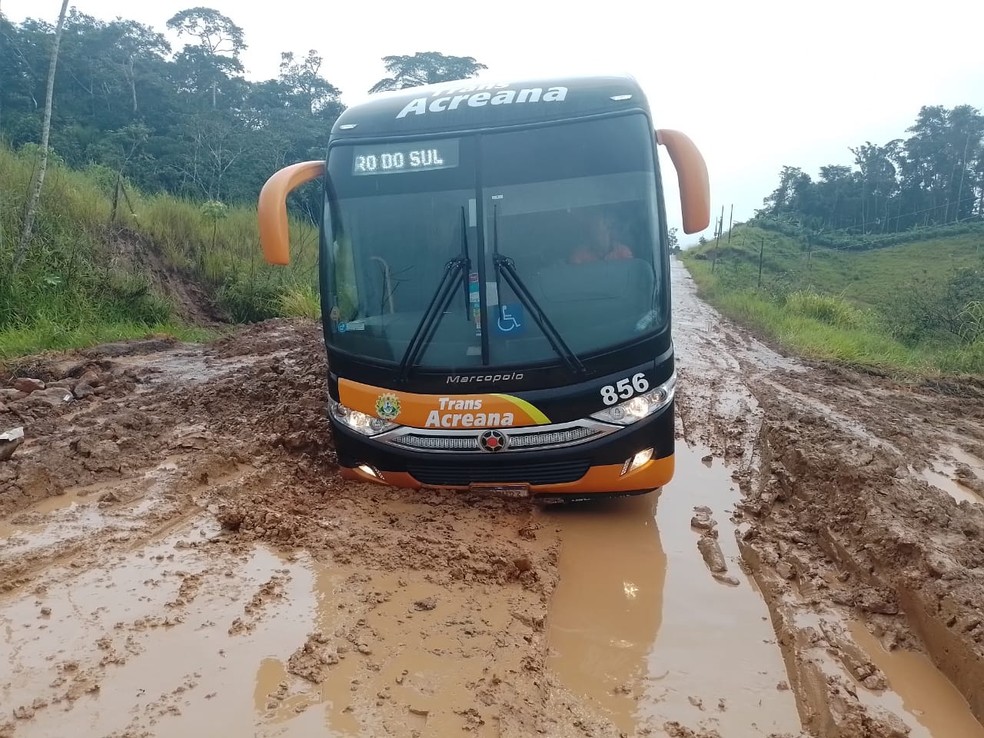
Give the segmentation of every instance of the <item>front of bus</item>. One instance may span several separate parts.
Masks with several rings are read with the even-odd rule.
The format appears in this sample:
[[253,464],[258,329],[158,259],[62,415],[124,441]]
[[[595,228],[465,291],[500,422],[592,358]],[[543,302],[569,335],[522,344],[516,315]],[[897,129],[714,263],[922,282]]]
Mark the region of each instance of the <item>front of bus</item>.
[[329,406],[339,463],[346,477],[401,486],[493,489],[518,495],[565,496],[646,492],[665,485],[673,475],[675,370],[670,325],[669,257],[653,128],[642,92],[631,79],[602,80],[430,89],[395,97],[390,108],[351,110],[336,123],[328,153],[321,249],[321,293],[329,368]]

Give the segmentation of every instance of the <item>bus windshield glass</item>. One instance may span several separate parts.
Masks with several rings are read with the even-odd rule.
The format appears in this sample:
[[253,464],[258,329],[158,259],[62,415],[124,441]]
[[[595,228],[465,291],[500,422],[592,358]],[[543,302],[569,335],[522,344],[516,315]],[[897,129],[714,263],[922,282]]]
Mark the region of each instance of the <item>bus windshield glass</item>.
[[397,364],[412,353],[415,366],[441,371],[570,362],[643,338],[662,328],[668,318],[665,259],[660,250],[657,184],[651,126],[645,116],[638,114],[515,130],[410,141],[335,146],[327,160],[330,178],[323,257],[329,342],[336,348],[376,362]]

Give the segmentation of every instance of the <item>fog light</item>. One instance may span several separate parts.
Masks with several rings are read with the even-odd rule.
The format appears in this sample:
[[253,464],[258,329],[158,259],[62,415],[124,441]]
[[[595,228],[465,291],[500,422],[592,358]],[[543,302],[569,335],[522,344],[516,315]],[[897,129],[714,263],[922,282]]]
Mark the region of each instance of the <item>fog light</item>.
[[374,478],[382,480],[382,476],[377,470],[370,466],[366,464],[361,464],[357,466],[357,469],[365,474]]
[[635,470],[651,460],[653,453],[653,448],[649,448],[638,452],[632,457],[625,461],[622,468],[621,475],[624,475]]

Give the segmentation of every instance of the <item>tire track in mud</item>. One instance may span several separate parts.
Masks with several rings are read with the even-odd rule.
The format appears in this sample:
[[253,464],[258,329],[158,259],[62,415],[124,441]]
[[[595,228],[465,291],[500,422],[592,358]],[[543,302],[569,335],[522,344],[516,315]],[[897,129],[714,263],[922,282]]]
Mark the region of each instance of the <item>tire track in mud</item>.
[[36,363],[31,369],[40,380],[68,385],[91,370],[102,391],[62,406],[16,397],[0,419],[24,425],[27,439],[0,479],[0,510],[6,513],[0,555],[6,594],[0,597],[0,628],[13,656],[0,669],[0,735],[37,736],[65,730],[117,736],[194,734],[204,722],[235,734],[309,734],[329,728],[375,735],[427,734],[467,731],[477,735],[581,735],[594,723],[561,688],[550,688],[544,670],[546,609],[556,579],[557,533],[541,526],[534,509],[515,502],[347,484],[338,479],[324,408],[324,357],[316,324],[282,321],[247,329],[206,348],[144,342],[102,348],[90,355]]
[[[980,608],[984,595],[984,499],[961,501],[926,482],[926,468],[942,459],[954,471],[961,462],[963,487],[970,490],[984,470],[972,452],[981,448],[984,425],[967,421],[984,419],[983,395],[974,385],[947,389],[960,396],[831,367],[783,359],[750,336],[729,325],[694,297],[694,285],[680,264],[674,264],[677,340],[682,366],[680,407],[687,435],[718,433],[717,449],[726,449],[737,427],[754,454],[742,454],[737,476],[744,495],[738,510],[740,551],[767,600],[805,728],[817,736],[983,736],[984,630]],[[748,408],[743,419],[728,416],[727,409],[736,405]],[[960,438],[961,448],[952,449],[953,437]]]
[[676,338],[680,362],[678,475],[660,494],[569,510],[539,509],[514,501],[347,484],[338,479],[324,407],[324,358],[317,324],[280,320],[244,329],[205,348],[157,341],[125,343],[25,365],[39,380],[71,386],[85,379],[97,392],[63,406],[19,397],[0,408],[0,425],[23,425],[27,439],[0,474],[0,632],[13,657],[0,667],[0,736],[22,738],[66,731],[122,736],[192,734],[205,723],[234,734],[307,735],[331,729],[347,734],[424,735],[457,732],[498,736],[790,736],[801,726],[815,736],[977,735],[966,699],[931,667],[930,658],[970,697],[980,672],[980,505],[957,502],[925,481],[945,475],[972,495],[984,442],[980,422],[955,423],[947,415],[983,419],[980,401],[782,359],[724,322],[695,298],[685,274],[674,265]]

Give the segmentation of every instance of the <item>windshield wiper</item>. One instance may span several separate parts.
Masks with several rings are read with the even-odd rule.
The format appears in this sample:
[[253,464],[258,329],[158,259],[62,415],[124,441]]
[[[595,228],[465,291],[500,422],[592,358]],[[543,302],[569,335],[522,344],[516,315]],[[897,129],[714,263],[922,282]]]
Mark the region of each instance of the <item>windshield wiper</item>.
[[464,207],[461,210],[462,222],[461,254],[447,262],[442,278],[416,328],[399,365],[399,378],[402,383],[409,377],[410,371],[422,353],[431,342],[445,311],[451,302],[456,286],[456,280],[461,279],[464,293],[466,318],[469,318],[468,276],[471,265],[467,240],[467,231]]
[[[499,252],[498,239],[498,218],[497,205],[493,205],[493,262],[497,281],[501,275],[532,317],[555,351],[563,360],[573,374],[582,374],[586,372],[585,367],[554,326],[520,277],[511,257],[502,256]],[[501,300],[501,291],[497,291]]]

